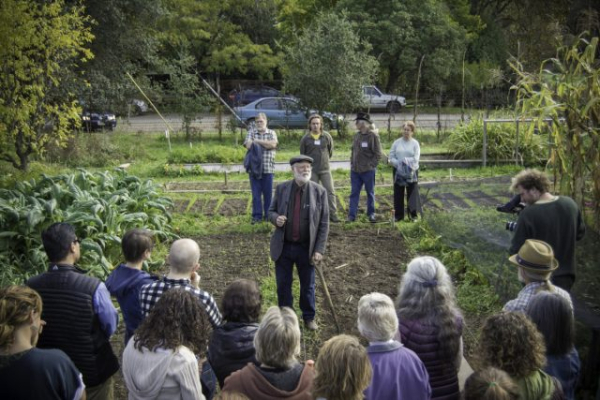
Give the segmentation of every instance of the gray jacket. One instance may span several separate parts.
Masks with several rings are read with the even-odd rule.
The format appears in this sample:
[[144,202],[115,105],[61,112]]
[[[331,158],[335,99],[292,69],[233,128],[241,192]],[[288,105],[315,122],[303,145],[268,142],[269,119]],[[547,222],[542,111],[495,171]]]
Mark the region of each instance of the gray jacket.
[[[329,230],[329,211],[327,193],[323,187],[316,183],[309,181],[307,184],[310,207],[310,237],[309,258],[316,252],[324,254]],[[270,254],[273,261],[277,261],[281,255],[283,249],[284,241],[285,227],[277,227],[276,223],[276,220],[279,215],[287,215],[287,210],[290,198],[290,193],[292,188],[293,180],[279,184],[276,188],[275,195],[271,203],[268,214],[270,221],[276,228],[271,238],[270,247]]]

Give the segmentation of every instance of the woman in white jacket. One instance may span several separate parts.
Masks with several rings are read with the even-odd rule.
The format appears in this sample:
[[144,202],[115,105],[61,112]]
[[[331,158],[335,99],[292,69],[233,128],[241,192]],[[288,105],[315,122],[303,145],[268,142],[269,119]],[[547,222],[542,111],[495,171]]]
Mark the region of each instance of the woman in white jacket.
[[407,199],[409,216],[412,220],[416,219],[420,204],[417,184],[420,154],[420,146],[418,141],[413,138],[415,130],[415,124],[411,121],[406,121],[403,127],[403,136],[395,141],[392,145],[389,155],[389,163],[394,167],[393,174],[394,184],[393,188],[394,192],[394,199],[395,221],[399,221],[403,220],[405,214],[404,199],[405,187]]
[[184,290],[175,288],[164,293],[146,318],[135,332],[133,339],[129,341],[123,355],[123,373],[126,385],[129,391],[129,400],[172,399],[182,399],[205,400],[200,380],[199,364],[195,354],[206,349],[209,324],[206,312],[196,297]]

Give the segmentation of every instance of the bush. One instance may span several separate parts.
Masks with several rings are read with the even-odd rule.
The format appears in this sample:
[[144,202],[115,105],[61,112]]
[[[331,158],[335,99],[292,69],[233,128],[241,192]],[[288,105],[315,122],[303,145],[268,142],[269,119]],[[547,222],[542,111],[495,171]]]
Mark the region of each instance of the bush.
[[[482,157],[483,143],[483,120],[479,118],[470,121],[469,123],[457,126],[448,138],[447,145],[450,153],[454,154],[454,158],[463,159],[478,159]],[[491,123],[487,125],[487,156],[489,160],[493,160],[497,162],[501,160],[514,159],[515,156],[514,152],[516,140],[516,129],[514,123]],[[526,128],[520,129],[519,144],[519,154],[524,164],[531,165],[541,164],[545,159],[547,154],[544,150],[543,141],[541,136],[526,132]]]
[[2,266],[0,273],[0,286],[17,283],[46,270],[47,259],[41,243],[41,232],[54,222],[66,222],[72,224],[81,240],[82,258],[79,263],[93,276],[105,278],[110,269],[119,262],[121,255],[120,245],[122,236],[126,231],[135,227],[143,227],[153,231],[157,238],[164,240],[174,237],[170,224],[171,217],[167,209],[173,204],[169,199],[162,197],[157,188],[150,180],[143,182],[138,178],[122,172],[111,174],[107,172],[93,174],[81,169],[78,173],[50,177],[43,175],[40,181],[33,180],[17,182],[13,190],[0,189],[0,262]]
[[245,148],[241,147],[236,148],[224,146],[208,146],[200,145],[196,147],[188,149],[180,149],[172,151],[169,155],[168,159],[168,163],[173,164],[200,163],[242,163],[246,152]]

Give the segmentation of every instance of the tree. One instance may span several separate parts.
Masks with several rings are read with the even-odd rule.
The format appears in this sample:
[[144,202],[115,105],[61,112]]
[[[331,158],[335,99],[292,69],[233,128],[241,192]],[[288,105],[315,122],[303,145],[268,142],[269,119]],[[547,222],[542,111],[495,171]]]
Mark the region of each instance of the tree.
[[286,49],[286,68],[284,72],[284,83],[286,90],[296,95],[306,107],[315,109],[321,112],[326,110],[345,114],[363,105],[362,86],[371,82],[377,70],[377,61],[369,54],[370,46],[359,38],[354,32],[351,24],[344,15],[337,15],[332,13],[318,15],[313,23],[302,35],[297,38],[296,44]]
[[[368,0],[341,0],[337,6],[337,10],[346,10],[349,19],[354,22],[360,36],[369,42],[373,47],[373,54],[379,61],[381,68],[381,79],[385,81],[386,92],[393,91],[403,79],[405,89],[412,88],[421,58],[425,56],[422,74],[423,84],[428,87],[438,87],[440,81],[444,81],[462,58],[466,42],[466,30],[453,19],[449,9],[444,2],[433,0],[382,0],[375,2]],[[461,14],[458,6],[454,12]]]
[[40,2],[33,0],[2,0],[0,8],[0,159],[10,162],[16,168],[27,170],[30,156],[41,154],[50,140],[63,145],[74,124],[79,124],[79,109],[74,100],[74,94],[64,90],[76,65],[91,58],[91,52],[84,47],[92,38],[90,31],[85,25],[88,21],[84,15],[82,7],[65,8],[63,0]]
[[543,119],[548,118],[552,120],[550,130],[554,145],[551,161],[554,167],[556,182],[561,193],[572,196],[579,205],[583,206],[586,187],[586,183],[590,183],[594,208],[594,223],[596,230],[600,229],[600,72],[597,55],[599,38],[595,37],[589,41],[581,37],[572,45],[559,49],[559,57],[543,61],[538,73],[527,73],[517,59],[511,59],[510,64],[519,79],[514,88],[517,92],[519,107],[523,115],[537,117],[537,127],[547,126]]

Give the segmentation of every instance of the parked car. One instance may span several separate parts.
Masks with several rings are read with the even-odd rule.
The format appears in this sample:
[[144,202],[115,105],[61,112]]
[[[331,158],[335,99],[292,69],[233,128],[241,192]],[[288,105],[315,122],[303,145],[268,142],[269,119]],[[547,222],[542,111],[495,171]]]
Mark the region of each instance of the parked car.
[[116,129],[117,123],[115,114],[111,113],[98,113],[86,111],[81,114],[82,129],[89,132],[101,130],[105,130],[106,129],[112,131]]
[[[269,127],[276,128],[307,128],[308,121],[308,117],[316,112],[302,107],[296,99],[280,97],[269,97],[257,100],[245,106],[233,108],[240,119],[249,126],[253,125],[257,114],[262,112],[267,116]],[[336,129],[343,118],[327,111],[321,114],[324,121],[325,129]],[[242,125],[239,119],[237,124]]]
[[253,86],[251,87],[244,87],[240,90],[236,89],[230,91],[228,95],[229,103],[234,106],[243,106],[253,102],[259,99],[267,97],[292,97],[290,96],[286,96],[278,90],[267,86]]
[[366,107],[372,110],[377,109],[384,109],[390,112],[398,112],[401,108],[406,107],[406,100],[404,96],[383,93],[382,91],[375,86],[367,85],[363,87],[363,94]]

